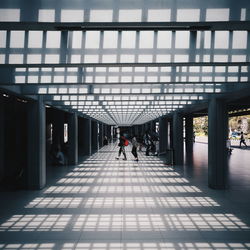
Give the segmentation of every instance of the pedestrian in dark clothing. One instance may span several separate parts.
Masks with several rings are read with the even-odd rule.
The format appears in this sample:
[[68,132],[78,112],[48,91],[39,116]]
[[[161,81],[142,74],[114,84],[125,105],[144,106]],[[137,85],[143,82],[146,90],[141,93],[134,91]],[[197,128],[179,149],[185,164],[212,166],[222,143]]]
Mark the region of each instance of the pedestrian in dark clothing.
[[242,143],[246,146],[244,147],[247,147],[244,136],[243,132],[241,132],[240,141],[240,148]]
[[135,158],[135,161],[138,161],[138,156],[137,151],[138,143],[135,136],[133,136],[132,141],[132,153]]
[[147,132],[146,130],[146,132],[143,138],[144,139],[144,143],[146,147],[146,156],[149,156],[149,154],[152,142],[151,141],[151,137],[148,130]]
[[119,145],[118,143],[119,148],[118,157],[115,158],[117,159],[118,161],[121,154],[122,152],[124,156],[123,160],[127,160],[126,154],[125,151],[125,143],[126,139],[125,137],[121,135],[119,139]]

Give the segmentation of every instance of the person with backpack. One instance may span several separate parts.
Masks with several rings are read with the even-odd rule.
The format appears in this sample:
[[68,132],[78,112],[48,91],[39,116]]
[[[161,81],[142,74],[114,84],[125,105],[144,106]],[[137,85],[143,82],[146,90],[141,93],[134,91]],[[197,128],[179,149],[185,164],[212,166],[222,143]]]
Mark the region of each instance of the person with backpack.
[[119,145],[118,143],[119,148],[118,157],[115,158],[117,159],[118,161],[121,154],[122,152],[124,156],[123,160],[127,160],[126,154],[125,151],[125,146],[129,145],[128,144],[128,141],[122,134],[119,139]]
[[138,157],[137,150],[138,144],[135,134],[132,138],[132,153],[135,158],[135,161],[138,161]]

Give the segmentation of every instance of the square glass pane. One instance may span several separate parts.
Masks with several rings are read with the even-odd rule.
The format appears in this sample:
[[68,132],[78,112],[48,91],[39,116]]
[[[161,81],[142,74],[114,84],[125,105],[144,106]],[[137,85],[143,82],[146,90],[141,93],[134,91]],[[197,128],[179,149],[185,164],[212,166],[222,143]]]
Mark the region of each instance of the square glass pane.
[[233,43],[232,48],[235,49],[246,49],[247,47],[247,31],[233,31]]
[[55,10],[53,9],[39,9],[38,16],[38,22],[55,22]]
[[139,48],[151,48],[151,49],[153,48],[154,36],[154,32],[152,31],[141,31],[140,34]]
[[90,13],[90,22],[112,22],[113,18],[113,10],[91,10]]
[[169,22],[171,18],[171,10],[169,9],[149,9],[148,12],[148,21],[151,22]]
[[6,48],[6,33],[7,35],[6,31],[0,31],[0,48]]
[[104,36],[103,47],[104,49],[111,48],[117,48],[118,34],[118,32],[116,31],[104,31]]
[[217,49],[228,49],[229,45],[229,32],[227,31],[215,31],[215,41],[214,48]]
[[189,46],[190,32],[188,31],[176,31],[175,42],[175,48],[189,48]]
[[98,49],[100,45],[100,32],[98,31],[87,31],[86,34],[85,48],[90,49]]
[[47,48],[60,48],[61,36],[61,32],[59,31],[47,31],[46,47]]
[[158,31],[157,36],[157,48],[171,48],[172,40],[172,32],[170,31]]
[[134,31],[122,31],[122,35],[121,48],[135,48],[136,40],[136,32]]
[[177,12],[177,22],[196,22],[200,21],[200,9],[178,9]]
[[82,10],[62,10],[61,13],[61,22],[83,22],[84,20],[84,11]]
[[28,48],[42,48],[43,32],[41,31],[29,31],[28,40]]
[[11,31],[10,34],[10,48],[24,48],[24,42],[25,32],[23,31]]
[[140,22],[142,17],[142,10],[140,9],[121,9],[123,10],[119,10],[119,22]]

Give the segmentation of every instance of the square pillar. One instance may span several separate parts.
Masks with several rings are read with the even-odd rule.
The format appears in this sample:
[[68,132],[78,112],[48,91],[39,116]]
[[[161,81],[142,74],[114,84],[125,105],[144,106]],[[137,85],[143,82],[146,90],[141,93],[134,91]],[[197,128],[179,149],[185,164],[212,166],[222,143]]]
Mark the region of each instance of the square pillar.
[[186,116],[185,117],[185,146],[186,156],[187,162],[191,164],[192,163],[193,155],[193,143],[194,139],[193,124],[193,117],[192,115],[188,115]]
[[92,149],[91,130],[92,129],[91,124],[91,119],[85,118],[83,118],[83,125],[81,129],[82,130],[81,132],[83,139],[83,154],[87,156],[88,155],[89,157],[92,153]]
[[228,163],[226,146],[226,142],[228,135],[228,116],[225,102],[220,99],[212,98],[209,103],[208,114],[208,183],[209,187],[216,189],[224,189],[228,187]]
[[74,114],[68,114],[68,146],[69,144],[68,151],[68,164],[76,165],[78,162],[78,117],[76,113],[72,113]]
[[3,178],[4,174],[4,158],[5,154],[4,154],[5,130],[5,123],[4,125],[5,117],[5,106],[1,95],[0,100],[0,182]]
[[91,130],[92,142],[92,150],[93,152],[98,150],[98,128],[97,123],[96,121],[92,121],[92,125],[90,126],[92,126]]
[[28,103],[28,156],[27,179],[27,185],[29,189],[41,189],[45,186],[46,182],[46,117],[45,106],[43,102],[42,96],[38,96],[38,101]]
[[99,148],[103,147],[104,132],[104,124],[103,123],[99,123],[99,145],[98,149],[101,149]]
[[159,152],[161,153],[165,153],[168,146],[168,122],[167,118],[163,117],[161,117],[159,121]]
[[183,118],[181,114],[177,112],[175,112],[173,116],[173,140],[174,158],[174,164],[177,165],[182,165],[184,164],[183,157]]

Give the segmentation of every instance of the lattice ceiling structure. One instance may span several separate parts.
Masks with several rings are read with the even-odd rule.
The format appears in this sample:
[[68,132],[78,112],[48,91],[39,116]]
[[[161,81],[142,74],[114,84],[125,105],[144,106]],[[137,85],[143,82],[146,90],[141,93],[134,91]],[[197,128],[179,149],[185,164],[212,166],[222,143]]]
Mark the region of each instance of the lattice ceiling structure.
[[184,110],[206,104],[211,96],[222,96],[244,88],[249,90],[250,0],[226,1],[213,0],[209,1],[195,0],[191,1],[157,0],[120,1],[116,0],[88,1],[44,1],[9,1],[5,0],[0,2],[0,59],[1,87],[32,98],[42,95],[46,104],[65,110],[77,112],[111,125],[126,125],[141,124],[178,110]]

